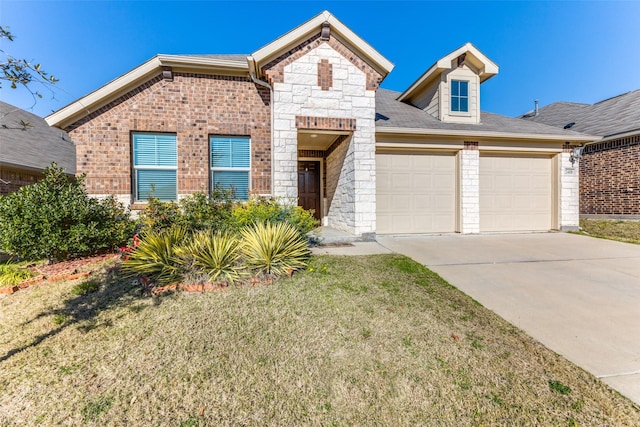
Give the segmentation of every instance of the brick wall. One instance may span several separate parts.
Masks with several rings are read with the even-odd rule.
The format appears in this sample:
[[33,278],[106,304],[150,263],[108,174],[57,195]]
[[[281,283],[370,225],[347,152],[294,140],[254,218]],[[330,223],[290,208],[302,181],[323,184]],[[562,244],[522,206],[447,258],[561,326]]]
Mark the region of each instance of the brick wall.
[[580,213],[588,215],[600,214],[607,215],[640,215],[640,135],[586,146],[580,162]]
[[43,176],[41,173],[28,171],[22,171],[0,167],[0,195],[4,195],[18,190],[20,187],[33,184],[40,180]]
[[76,144],[77,156],[77,173],[87,173],[86,183],[89,194],[102,194],[130,195],[132,191],[131,131],[169,132],[177,134],[178,162],[178,194],[186,194],[209,190],[209,135],[234,135],[251,137],[252,161],[252,191],[264,194],[271,193],[270,93],[268,89],[255,85],[249,78],[187,73],[173,73],[173,80],[165,80],[159,75],[65,129]]

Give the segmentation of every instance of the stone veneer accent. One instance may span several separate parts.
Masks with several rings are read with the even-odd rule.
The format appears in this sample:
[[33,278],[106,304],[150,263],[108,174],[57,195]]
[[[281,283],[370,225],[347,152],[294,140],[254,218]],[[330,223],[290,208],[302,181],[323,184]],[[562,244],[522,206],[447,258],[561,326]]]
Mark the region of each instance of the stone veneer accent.
[[209,135],[228,135],[249,136],[251,140],[251,191],[266,195],[271,192],[270,93],[268,89],[256,85],[247,77],[173,72],[173,80],[164,80],[160,70],[158,75],[65,129],[76,145],[77,155],[77,173],[87,173],[86,183],[89,194],[96,195],[114,194],[124,201],[132,202],[132,185],[131,132],[139,131],[176,133],[177,138],[178,164],[177,168],[178,196],[210,189]]
[[[344,133],[352,135],[350,139],[344,141],[326,157],[326,172],[327,225],[358,235],[375,232],[375,92],[381,76],[334,38],[324,41],[316,36],[264,67],[264,71],[273,88],[273,183],[274,195],[297,204],[297,136],[298,128],[334,130],[342,123]],[[332,67],[333,81],[330,90],[323,90],[318,84],[318,64],[325,59]]]
[[559,228],[563,231],[577,230],[579,226],[579,163],[572,164],[570,161],[572,147],[567,149],[565,145],[563,152],[558,155],[559,157],[558,165],[559,169],[559,196],[560,200],[559,213]]
[[460,211],[459,232],[465,234],[480,233],[480,209],[479,186],[479,170],[480,166],[479,159],[478,142],[464,141],[464,149],[459,152],[460,194]]
[[[323,40],[319,34],[316,35],[286,52],[266,65],[264,69],[267,79],[271,85],[284,82],[284,68],[302,57],[312,50],[325,43],[332,47],[334,51],[339,53],[357,68],[366,74],[366,90],[377,90],[383,78],[381,74],[376,71],[368,64],[360,58],[346,46],[331,35],[328,40]],[[313,72],[309,71],[310,75]]]
[[580,213],[584,215],[618,215],[623,218],[627,215],[640,215],[640,134],[629,137],[587,145],[584,149],[580,165]]

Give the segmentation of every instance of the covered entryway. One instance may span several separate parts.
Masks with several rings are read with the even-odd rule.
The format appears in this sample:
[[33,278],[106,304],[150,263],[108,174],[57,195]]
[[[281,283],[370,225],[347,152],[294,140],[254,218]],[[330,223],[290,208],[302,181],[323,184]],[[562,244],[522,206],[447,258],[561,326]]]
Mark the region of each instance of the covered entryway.
[[429,233],[454,232],[456,227],[456,156],[452,153],[422,152],[424,153],[377,153],[376,158],[376,184],[377,234],[408,233]]
[[549,156],[484,154],[480,154],[479,186],[480,198],[480,232],[513,231],[545,231],[553,228],[553,195],[554,187],[552,169],[552,160]]

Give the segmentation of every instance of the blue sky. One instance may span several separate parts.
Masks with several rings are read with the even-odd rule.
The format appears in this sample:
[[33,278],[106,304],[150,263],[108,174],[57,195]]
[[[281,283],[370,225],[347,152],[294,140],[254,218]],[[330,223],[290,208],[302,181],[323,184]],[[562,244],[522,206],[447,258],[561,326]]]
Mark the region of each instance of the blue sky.
[[44,98],[36,101],[23,89],[12,90],[5,83],[0,91],[0,99],[44,116],[87,94],[159,53],[250,53],[326,9],[330,11],[396,66],[382,84],[382,88],[403,91],[436,60],[467,42],[471,42],[500,66],[500,73],[482,85],[481,106],[483,110],[514,117],[532,108],[534,99],[545,105],[558,100],[591,103],[640,87],[640,2],[565,2],[521,1],[517,2],[355,1],[202,1],[184,2],[162,1],[22,1],[2,0],[0,4],[0,25],[7,26],[16,37],[14,42],[3,41],[0,47],[14,56],[40,62],[45,69],[60,79],[51,92],[41,88]]

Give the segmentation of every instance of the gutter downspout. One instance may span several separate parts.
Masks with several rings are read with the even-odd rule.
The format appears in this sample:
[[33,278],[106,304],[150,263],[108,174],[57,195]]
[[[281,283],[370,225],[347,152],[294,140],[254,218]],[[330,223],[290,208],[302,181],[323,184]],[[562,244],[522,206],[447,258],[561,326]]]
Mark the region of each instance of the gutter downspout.
[[275,170],[274,165],[274,152],[273,148],[274,138],[274,104],[273,100],[274,98],[273,87],[267,82],[262,80],[257,77],[257,68],[256,61],[250,54],[247,58],[249,69],[249,74],[252,81],[256,84],[269,89],[270,93],[270,137],[271,165],[270,188],[270,195],[273,196],[274,192],[274,176],[273,171]]

